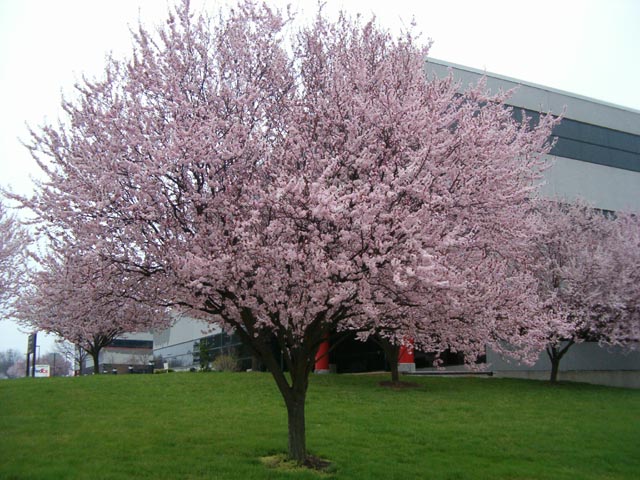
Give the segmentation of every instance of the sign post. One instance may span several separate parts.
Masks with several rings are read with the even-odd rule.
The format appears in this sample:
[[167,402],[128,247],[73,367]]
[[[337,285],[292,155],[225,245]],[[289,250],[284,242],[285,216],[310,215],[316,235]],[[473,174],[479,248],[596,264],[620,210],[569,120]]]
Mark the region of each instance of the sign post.
[[[28,336],[27,361],[27,365],[26,376],[28,377],[30,376],[35,377],[36,363],[36,355],[37,335],[37,331]],[[31,366],[31,372],[29,371]],[[32,360],[30,363],[30,359]]]

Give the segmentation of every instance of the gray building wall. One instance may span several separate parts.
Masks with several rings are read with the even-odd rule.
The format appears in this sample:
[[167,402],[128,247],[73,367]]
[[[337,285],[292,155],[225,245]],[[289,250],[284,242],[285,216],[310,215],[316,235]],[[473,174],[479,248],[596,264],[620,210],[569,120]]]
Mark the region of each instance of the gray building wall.
[[[560,363],[560,371],[572,371],[579,370],[600,371],[623,370],[640,370],[640,351],[629,351],[617,346],[602,346],[595,342],[583,342],[570,347]],[[548,372],[551,368],[550,360],[544,351],[533,366],[528,366],[503,357],[492,350],[487,350],[487,363],[490,363],[493,371],[507,372],[530,371],[539,371]]]
[[[114,368],[122,373],[127,371],[129,365],[133,366],[137,369],[141,369],[148,366],[149,361],[153,360],[153,351],[151,347],[139,347],[134,344],[127,347],[109,346],[102,349],[99,356],[99,363],[101,370],[110,373]],[[150,332],[140,332],[136,333],[126,333],[117,337],[115,340],[129,340],[136,341],[151,345],[153,340],[153,334]],[[85,367],[84,372],[93,373],[93,358],[88,354],[85,361]]]
[[602,209],[618,211],[640,211],[640,172],[637,172],[565,158],[550,156],[551,168],[544,173],[544,182],[540,190],[541,194],[550,197],[558,197],[571,201],[580,198],[586,199],[597,207]]
[[428,57],[425,64],[425,69],[428,76],[434,75],[439,78],[444,78],[451,72],[459,83],[462,90],[466,89],[471,84],[475,85],[481,77],[486,76],[488,90],[494,93],[516,89],[508,103],[514,106],[540,112],[550,112],[558,115],[562,114],[566,118],[619,131],[640,135],[639,111],[621,106],[596,100],[544,86],[538,85],[520,80],[459,65]]
[[582,198],[602,209],[640,211],[640,111],[606,103],[554,89],[527,83],[519,80],[429,58],[424,65],[427,75],[442,78],[451,74],[460,84],[460,90],[464,90],[485,76],[487,87],[491,92],[513,90],[513,94],[507,103],[517,109],[527,109],[527,114],[536,116],[539,112],[563,115],[564,121],[553,131],[558,140],[549,157],[550,168],[545,172],[541,195],[559,197],[569,201]]
[[[493,93],[513,89],[513,94],[507,103],[513,107],[516,114],[518,109],[527,109],[526,114],[534,117],[540,112],[562,115],[564,120],[553,132],[557,139],[556,145],[548,157],[549,165],[540,188],[541,195],[571,201],[581,198],[602,209],[617,211],[622,210],[640,212],[640,111],[634,110],[510,78],[428,58],[424,66],[428,76],[443,78],[452,74],[462,91],[486,75],[486,87]],[[596,343],[587,342],[572,346],[560,363],[559,380],[579,381],[625,387],[640,388],[640,351],[626,352],[619,348],[601,346]],[[550,375],[551,364],[544,351],[533,366],[521,365],[489,350],[487,354],[487,362],[494,375],[547,380]]]
[[194,348],[195,343],[205,336],[220,333],[222,329],[206,322],[182,315],[175,317],[173,325],[165,330],[154,332],[154,347],[153,354],[156,359],[162,363],[167,363],[169,368],[174,369],[188,369],[192,367],[199,368],[194,359]]

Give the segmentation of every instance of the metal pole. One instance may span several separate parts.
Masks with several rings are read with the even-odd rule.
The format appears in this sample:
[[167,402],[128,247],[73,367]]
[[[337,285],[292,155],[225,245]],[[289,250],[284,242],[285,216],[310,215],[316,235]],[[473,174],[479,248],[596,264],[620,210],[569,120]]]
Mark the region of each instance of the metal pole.
[[37,346],[37,333],[34,333],[34,348],[33,353],[32,372],[32,377],[36,378],[35,377],[36,361],[36,345],[38,349],[41,347]]
[[26,368],[26,377],[30,377],[31,365],[31,355],[34,351],[34,334],[30,334],[28,337],[27,357]]

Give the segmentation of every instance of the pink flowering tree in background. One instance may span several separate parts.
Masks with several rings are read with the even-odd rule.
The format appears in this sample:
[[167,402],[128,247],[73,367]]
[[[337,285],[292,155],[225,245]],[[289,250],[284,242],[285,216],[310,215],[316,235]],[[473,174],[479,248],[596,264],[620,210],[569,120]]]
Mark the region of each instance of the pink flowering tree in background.
[[54,334],[83,350],[92,357],[94,373],[99,373],[99,358],[101,350],[109,345],[118,336],[124,333],[141,332],[168,326],[168,316],[162,307],[149,304],[154,295],[138,277],[129,276],[115,264],[105,262],[95,251],[82,252],[66,244],[62,253],[51,253],[40,260],[38,270],[31,272],[29,285],[17,303],[17,317],[21,323],[32,328]]
[[573,205],[549,200],[539,202],[539,213],[546,226],[536,238],[537,254],[533,262],[546,330],[546,352],[551,362],[550,382],[557,382],[560,361],[572,345],[589,339],[610,345],[618,345],[629,348],[637,348],[640,340],[640,322],[638,315],[640,256],[640,224],[635,216],[621,212],[605,214],[580,201]]
[[595,323],[594,330],[599,335],[600,339],[606,339],[606,343],[620,346],[628,350],[637,350],[640,346],[640,217],[639,212],[616,212],[614,216],[616,223],[612,240],[614,247],[610,252],[613,268],[617,273],[615,285],[616,289],[609,292],[611,296],[609,321],[605,322],[600,321]]
[[[450,279],[440,286],[421,290],[415,286],[405,293],[404,307],[381,311],[377,317],[371,318],[358,335],[363,340],[374,334],[377,343],[382,347],[390,367],[392,382],[399,382],[398,357],[402,345],[435,354],[435,365],[439,364],[440,356],[445,350],[463,354],[465,364],[472,369],[489,348],[525,363],[534,363],[544,346],[545,325],[539,314],[540,306],[537,295],[537,283],[531,274],[516,267],[521,259],[531,258],[531,242],[524,238],[519,242],[511,241],[519,244],[518,255],[506,256],[497,254],[501,249],[483,244],[483,248],[476,250],[468,244],[462,249],[454,250],[450,266],[457,276],[457,280]],[[536,221],[520,226],[534,236],[540,229]],[[442,280],[448,278],[443,271]]]
[[10,367],[22,359],[24,356],[19,350],[9,349],[4,351],[0,351],[0,378],[4,376],[8,376],[7,371]]
[[[127,61],[110,60],[103,79],[84,81],[77,89],[78,97],[63,103],[68,119],[33,132],[32,154],[49,178],[38,185],[36,196],[23,201],[36,212],[50,235],[71,231],[81,251],[96,251],[102,261],[142,283],[153,282],[161,304],[182,308],[196,316],[234,331],[272,373],[288,411],[288,456],[301,463],[306,462],[305,399],[316,352],[329,331],[372,330],[382,316],[392,323],[409,319],[401,334],[430,339],[430,346],[473,330],[475,321],[488,333],[497,316],[483,309],[481,315],[469,317],[466,308],[486,294],[503,300],[512,279],[492,276],[497,285],[474,286],[475,301],[462,300],[474,274],[462,270],[489,271],[490,259],[512,261],[518,254],[518,242],[529,234],[521,212],[538,172],[540,152],[545,152],[553,120],[544,116],[537,127],[515,122],[503,104],[507,94],[488,96],[482,83],[460,95],[453,80],[425,79],[423,64],[427,51],[410,34],[396,39],[372,23],[363,24],[341,16],[335,23],[319,15],[313,24],[293,34],[291,23],[278,12],[248,2],[210,21],[192,13],[184,2],[155,34],[141,28],[136,32],[133,57]],[[64,306],[65,328],[77,328],[87,316],[81,301]],[[419,312],[440,312],[453,307],[466,314],[460,318],[424,316]],[[465,251],[473,252],[479,265],[460,265]],[[504,320],[513,329],[513,315]]]
[[0,308],[4,310],[3,314],[11,314],[13,304],[20,292],[27,266],[28,252],[27,248],[30,242],[30,237],[25,227],[20,223],[18,219],[9,213],[6,206],[0,201]]
[[23,358],[19,358],[7,369],[6,373],[8,378],[21,378],[26,376],[26,362]]

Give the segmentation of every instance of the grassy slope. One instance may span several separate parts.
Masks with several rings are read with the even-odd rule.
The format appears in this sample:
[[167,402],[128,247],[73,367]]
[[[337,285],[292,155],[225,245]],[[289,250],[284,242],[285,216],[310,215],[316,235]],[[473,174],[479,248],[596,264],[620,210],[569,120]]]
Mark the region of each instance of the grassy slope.
[[[313,453],[335,461],[337,479],[582,479],[640,479],[640,391],[575,384],[551,386],[543,382],[474,378],[418,378],[421,388],[397,391],[380,388],[376,382],[387,377],[357,376],[321,376],[312,378],[307,409],[308,446]],[[193,374],[100,376],[79,378],[31,379],[0,382],[0,479],[215,479],[318,478],[313,472],[283,473],[267,469],[259,463],[259,457],[286,449],[286,414],[274,384],[268,374]]]

